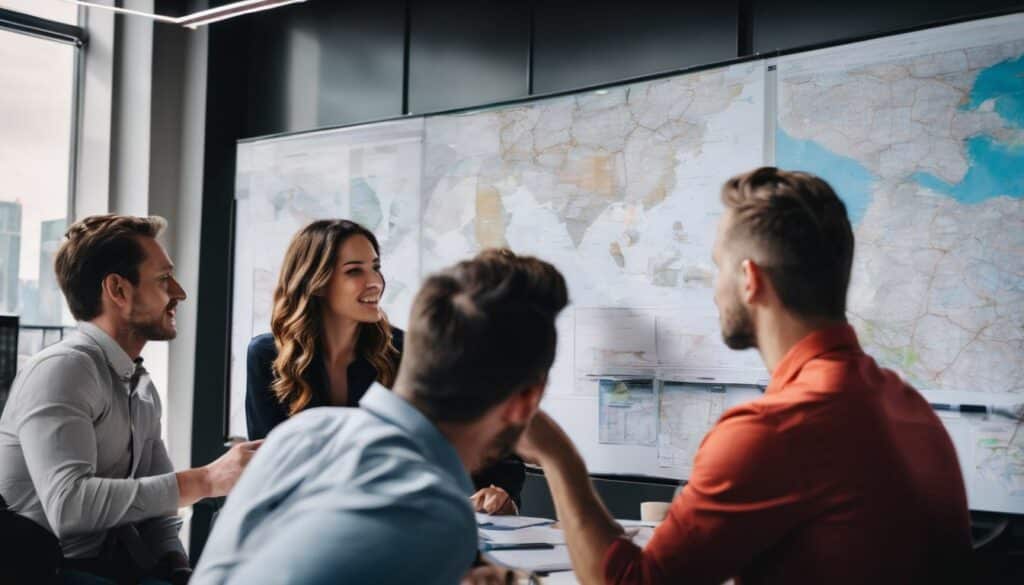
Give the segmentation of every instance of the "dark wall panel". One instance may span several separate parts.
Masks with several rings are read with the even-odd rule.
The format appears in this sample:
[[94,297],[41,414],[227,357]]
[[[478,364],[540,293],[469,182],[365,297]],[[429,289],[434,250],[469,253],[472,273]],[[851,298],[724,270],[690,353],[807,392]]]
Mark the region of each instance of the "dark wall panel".
[[[207,99],[205,117],[202,218],[200,227],[200,247],[203,251],[199,267],[199,288],[197,295],[196,356],[194,379],[192,454],[192,467],[208,464],[223,453],[226,433],[226,408],[230,342],[230,330],[226,324],[231,313],[232,269],[232,216],[235,175],[235,146],[244,120],[245,86],[246,44],[238,42],[249,34],[248,22],[237,18],[210,29],[207,62]],[[213,511],[212,500],[205,500],[196,504],[193,512],[190,552],[194,564],[204,547]]]
[[346,1],[301,3],[251,16],[253,31],[249,39],[249,90],[245,137],[355,123],[399,116],[402,109],[405,28],[405,3],[401,0],[376,0],[372,2]]
[[508,100],[528,96],[528,78],[530,3],[501,0],[456,0],[444,2],[410,2],[409,111],[415,114],[440,111]]
[[879,34],[894,30],[917,27],[946,20],[984,15],[993,12],[1024,8],[1024,2],[1017,0],[974,0],[967,2],[960,0],[863,0],[856,2],[826,2],[818,0],[753,0],[753,49],[760,53],[789,49],[859,37]]
[[563,0],[536,3],[533,88],[535,93],[547,93],[609,83],[628,78],[653,74],[737,57],[739,2],[664,2],[653,0],[574,2]]

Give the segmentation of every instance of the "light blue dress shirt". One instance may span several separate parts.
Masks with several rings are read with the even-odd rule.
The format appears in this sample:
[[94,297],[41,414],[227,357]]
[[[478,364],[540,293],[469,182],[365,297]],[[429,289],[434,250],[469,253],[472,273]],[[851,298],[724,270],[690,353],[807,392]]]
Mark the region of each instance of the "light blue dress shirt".
[[342,583],[382,585],[408,583],[456,585],[472,565],[477,551],[477,526],[469,499],[473,486],[453,446],[425,416],[404,399],[375,383],[363,398],[359,408],[324,407],[305,410],[272,431],[227,499],[201,556],[192,584],[310,584]]

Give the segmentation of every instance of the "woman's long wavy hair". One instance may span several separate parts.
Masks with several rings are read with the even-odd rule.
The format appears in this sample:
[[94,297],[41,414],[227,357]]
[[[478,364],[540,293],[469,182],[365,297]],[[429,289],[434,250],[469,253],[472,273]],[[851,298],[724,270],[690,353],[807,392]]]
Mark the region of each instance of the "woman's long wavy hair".
[[[289,417],[301,411],[311,403],[313,390],[303,376],[312,365],[322,336],[322,313],[325,302],[324,295],[334,272],[340,247],[349,238],[357,235],[366,236],[379,256],[379,244],[373,233],[357,223],[346,220],[319,220],[309,224],[294,236],[286,253],[273,299],[271,328],[278,354],[273,364],[275,376],[272,390],[279,402],[288,407]],[[393,343],[393,333],[385,316],[375,323],[361,323],[357,330],[356,355],[366,359],[377,370],[377,381],[390,389],[395,379],[399,354]]]

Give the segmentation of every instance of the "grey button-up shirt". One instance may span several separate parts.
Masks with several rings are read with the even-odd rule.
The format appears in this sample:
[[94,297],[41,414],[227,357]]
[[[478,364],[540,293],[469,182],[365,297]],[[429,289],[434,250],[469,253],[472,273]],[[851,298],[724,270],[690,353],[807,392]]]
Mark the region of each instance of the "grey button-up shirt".
[[476,557],[478,536],[475,518],[468,497],[474,487],[452,444],[417,408],[379,384],[373,384],[357,408],[322,407],[304,411],[273,429],[228,497],[203,552],[191,585],[229,584],[322,585],[341,583],[384,585],[415,583],[423,585],[453,585],[459,582]]
[[[133,391],[130,382],[137,365],[113,339],[93,324],[84,322],[65,339],[34,356],[18,374],[0,422],[0,493],[12,509],[50,530],[59,538],[64,554],[72,558],[98,557],[110,529],[128,530],[141,540],[155,560],[169,551],[183,551],[178,535],[180,520],[177,516],[178,484],[161,435],[161,403],[149,376],[143,373]],[[138,551],[136,546],[131,550],[139,562]]]

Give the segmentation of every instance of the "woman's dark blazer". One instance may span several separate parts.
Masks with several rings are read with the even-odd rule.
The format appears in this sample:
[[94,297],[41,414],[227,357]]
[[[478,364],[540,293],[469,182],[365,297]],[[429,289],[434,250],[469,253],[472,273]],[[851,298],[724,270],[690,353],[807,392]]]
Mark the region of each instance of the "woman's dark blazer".
[[[249,440],[263,439],[276,426],[288,418],[288,409],[277,400],[271,389],[274,378],[273,363],[278,354],[272,334],[267,333],[254,337],[249,344],[247,354],[247,383],[245,405]],[[474,475],[473,480],[477,489],[493,485],[503,488],[511,496],[518,506],[525,477],[525,468],[521,459],[511,456]],[[346,406],[355,407],[377,377],[377,371],[366,358],[359,357],[348,367],[348,402]],[[325,361],[318,351],[304,377],[314,392],[308,408],[330,405],[329,396],[329,384]],[[402,356],[404,337],[404,331],[392,327],[394,345]]]

